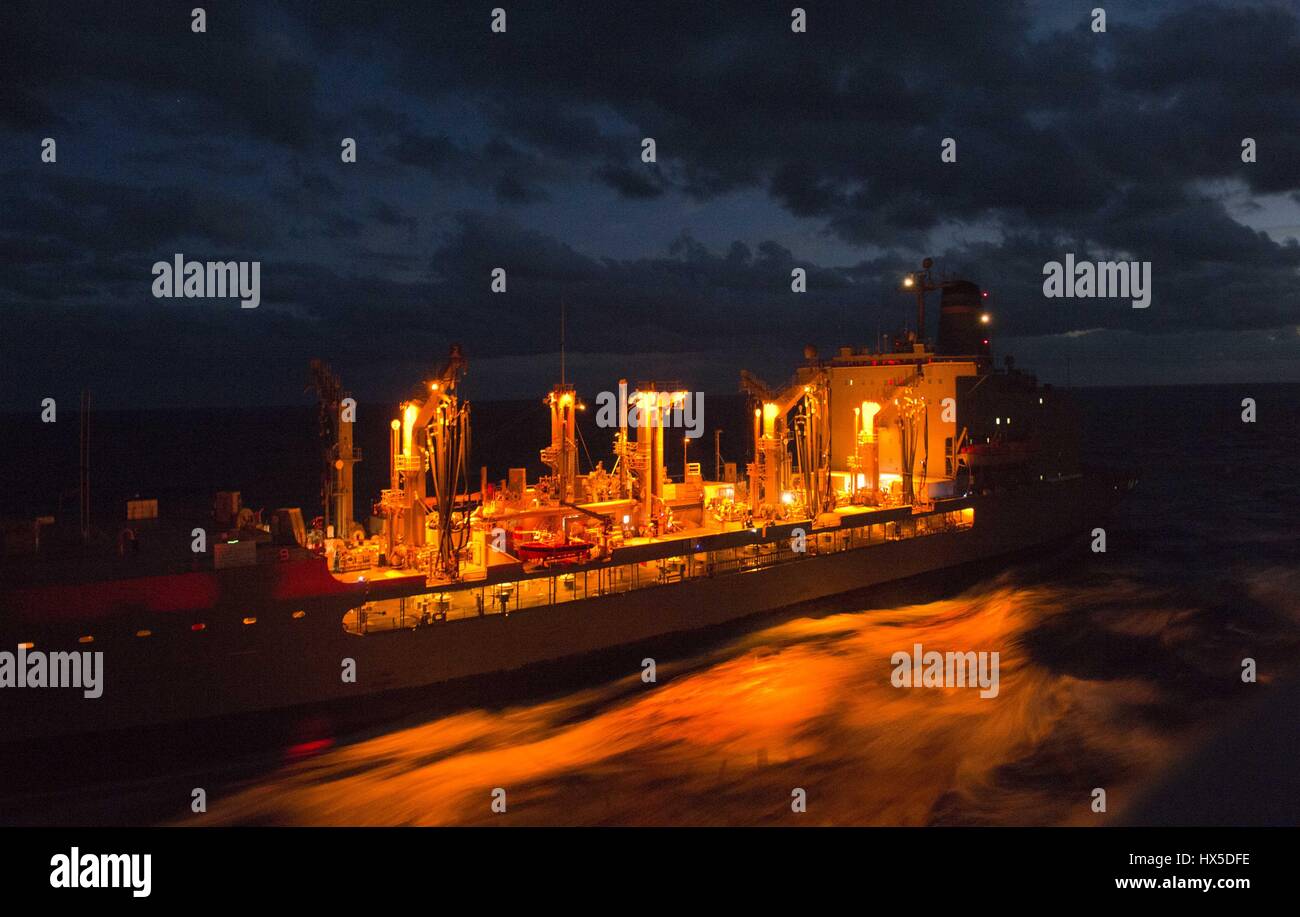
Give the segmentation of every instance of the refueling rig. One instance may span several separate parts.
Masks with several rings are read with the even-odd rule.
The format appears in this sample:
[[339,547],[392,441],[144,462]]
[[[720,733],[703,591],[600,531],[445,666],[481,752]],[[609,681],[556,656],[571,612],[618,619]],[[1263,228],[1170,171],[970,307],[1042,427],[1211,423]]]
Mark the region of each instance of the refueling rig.
[[[817,529],[838,526],[844,515],[910,506],[916,515],[931,510],[934,500],[1078,474],[1077,445],[1069,401],[1026,374],[993,369],[989,346],[990,317],[978,286],[962,280],[931,281],[928,262],[903,283],[918,295],[918,330],[877,348],[844,348],[824,359],[810,345],[792,380],[776,388],[745,372],[740,384],[753,403],[752,454],[743,474],[731,480],[704,480],[698,463],[686,463],[681,479],[671,480],[664,463],[665,430],[678,422],[687,393],[677,386],[643,383],[627,398],[631,411],[619,411],[612,444],[613,467],[579,471],[576,417],[585,407],[572,385],[558,384],[543,399],[550,416],[550,443],[539,454],[549,473],[530,483],[524,468],[511,468],[506,479],[491,485],[484,467],[475,493],[467,486],[471,407],[458,393],[467,362],[456,345],[442,370],[424,384],[428,394],[401,403],[390,427],[390,485],[381,495],[382,532],[325,542],[333,570],[354,571],[376,567],[425,574],[429,588],[485,578],[489,567],[499,563],[522,565],[524,570],[599,564],[621,547],[708,536],[800,520]],[[933,345],[924,340],[924,296],[929,290],[941,292],[939,332]]]

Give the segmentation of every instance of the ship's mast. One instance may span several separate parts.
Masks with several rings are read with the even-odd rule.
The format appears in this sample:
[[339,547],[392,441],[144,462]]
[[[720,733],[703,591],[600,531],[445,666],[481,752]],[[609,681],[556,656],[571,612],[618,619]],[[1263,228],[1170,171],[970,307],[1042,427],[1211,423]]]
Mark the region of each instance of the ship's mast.
[[550,410],[551,428],[551,444],[540,452],[541,461],[551,467],[554,483],[554,498],[561,503],[569,503],[575,499],[577,472],[576,415],[579,406],[574,388],[563,383],[554,387],[546,400]]
[[320,433],[323,443],[322,491],[326,532],[332,524],[336,538],[350,538],[354,518],[353,495],[353,466],[362,458],[353,445],[353,404],[346,404],[349,395],[342,390],[339,378],[321,360],[312,360],[311,365],[312,386],[318,394],[320,406]]
[[941,289],[939,285],[932,282],[931,275],[933,260],[928,257],[923,260],[921,270],[908,273],[903,280],[903,288],[914,292],[917,303],[917,343],[924,343],[925,333],[925,293]]
[[[467,472],[469,451],[469,403],[459,398],[458,385],[468,366],[459,345],[455,343],[443,368],[427,383],[421,396],[401,403],[398,417],[391,422],[390,453],[390,487],[383,492],[381,501],[388,521],[388,553],[411,565],[427,561],[432,578],[458,579],[460,552],[468,542],[470,530],[466,514],[457,510],[458,499],[468,494]],[[432,552],[425,551],[428,516],[432,515],[436,543]],[[432,481],[432,507],[425,502]]]
[[[751,395],[754,404],[753,435],[754,462],[749,465],[748,503],[756,516],[784,515],[800,498],[809,514],[816,516],[833,504],[829,471],[829,387],[823,372],[815,367],[808,375],[779,390],[774,390],[751,373],[742,372],[741,388]],[[798,462],[798,482],[802,484],[802,496],[797,496],[787,443],[792,433]],[[797,408],[798,412],[792,424],[789,415]]]

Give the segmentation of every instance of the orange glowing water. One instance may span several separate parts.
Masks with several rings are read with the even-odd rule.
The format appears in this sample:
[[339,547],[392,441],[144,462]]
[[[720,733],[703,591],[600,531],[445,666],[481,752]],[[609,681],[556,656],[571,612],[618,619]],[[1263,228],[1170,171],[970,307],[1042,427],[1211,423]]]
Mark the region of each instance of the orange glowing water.
[[[462,712],[328,750],[226,791],[209,814],[183,820],[190,824],[467,825],[797,825],[1095,824],[1091,790],[1104,786],[1113,816],[1241,701],[1237,666],[1249,639],[1180,594],[1118,581],[1071,586],[1018,583],[1008,574],[957,597],[922,605],[799,618],[747,634],[701,657],[658,664],[656,684],[643,683],[639,659],[629,659],[626,679],[528,705]],[[892,686],[890,656],[917,643],[928,649],[999,652],[1000,689],[996,698],[981,698],[976,688],[899,688]],[[1289,603],[1269,638],[1273,645],[1296,645],[1294,608]],[[1290,589],[1269,577],[1256,597],[1281,602]],[[807,813],[792,812],[792,791],[806,790]],[[491,810],[496,787],[506,791],[506,813]]]

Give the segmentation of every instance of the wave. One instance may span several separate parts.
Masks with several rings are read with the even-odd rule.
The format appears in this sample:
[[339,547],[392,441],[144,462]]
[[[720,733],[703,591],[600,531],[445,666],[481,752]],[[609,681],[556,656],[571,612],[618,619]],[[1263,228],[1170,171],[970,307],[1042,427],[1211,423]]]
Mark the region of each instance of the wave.
[[[181,821],[187,824],[471,825],[756,825],[1096,824],[1106,817],[1091,810],[1094,788],[1105,789],[1110,812],[1121,810],[1251,695],[1239,676],[1243,656],[1268,656],[1260,681],[1272,680],[1300,643],[1295,569],[1250,570],[1215,594],[1085,573],[1047,584],[1015,570],[940,602],[796,618],[743,635],[706,653],[657,665],[657,683],[643,684],[638,666],[624,679],[536,703],[495,710],[471,710],[334,747],[227,790],[212,813]],[[894,688],[891,655],[920,643],[926,650],[999,653],[1000,691],[993,699],[972,688]],[[796,788],[806,791],[807,813],[791,811]],[[506,792],[506,813],[491,810],[496,788]]]

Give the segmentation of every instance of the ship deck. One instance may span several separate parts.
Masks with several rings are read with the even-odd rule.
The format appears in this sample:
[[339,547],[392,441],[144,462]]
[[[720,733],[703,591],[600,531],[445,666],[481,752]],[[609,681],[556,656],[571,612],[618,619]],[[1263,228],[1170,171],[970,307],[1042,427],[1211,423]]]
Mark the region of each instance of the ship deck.
[[[355,634],[402,629],[596,597],[708,577],[755,570],[816,555],[841,552],[923,535],[971,528],[974,520],[969,498],[937,500],[932,511],[915,515],[910,507],[845,507],[819,517],[819,526],[804,518],[749,529],[738,523],[690,528],[660,536],[629,539],[606,560],[554,567],[528,566],[512,559],[495,564],[477,578],[438,583],[415,571],[363,571],[335,576],[366,587],[366,602],[345,616],[345,628]],[[793,547],[801,530],[806,538],[801,551]]]
[[[707,522],[702,525],[687,525],[676,531],[655,536],[639,536],[626,538],[605,563],[654,559],[679,553],[684,543],[707,541],[707,547],[691,549],[695,551],[753,543],[757,534],[761,540],[767,538],[767,532],[779,530],[783,533],[801,526],[807,532],[818,532],[841,527],[852,527],[909,517],[913,514],[910,506],[881,507],[848,505],[829,510],[816,520],[822,525],[815,525],[812,519],[794,519],[756,527],[747,527],[741,522]],[[555,572],[555,568],[536,568],[504,552],[491,552],[487,570],[481,566],[469,568],[458,580],[447,579],[432,584],[454,589],[468,585],[500,582],[521,577],[542,576]],[[371,585],[381,587],[430,581],[425,571],[415,569],[372,566],[330,574],[339,582],[351,586]],[[580,506],[585,510],[599,508],[599,503]],[[835,517],[837,521],[828,523],[828,517]],[[721,536],[736,536],[730,539]]]

